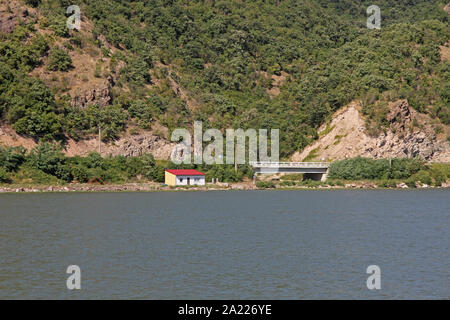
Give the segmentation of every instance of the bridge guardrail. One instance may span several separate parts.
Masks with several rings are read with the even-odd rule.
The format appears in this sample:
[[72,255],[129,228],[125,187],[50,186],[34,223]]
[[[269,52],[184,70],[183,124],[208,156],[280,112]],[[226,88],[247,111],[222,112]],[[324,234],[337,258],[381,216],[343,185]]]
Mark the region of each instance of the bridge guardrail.
[[330,164],[331,163],[323,162],[250,162],[249,164],[254,167],[287,167],[308,168],[313,167],[316,168],[328,168]]

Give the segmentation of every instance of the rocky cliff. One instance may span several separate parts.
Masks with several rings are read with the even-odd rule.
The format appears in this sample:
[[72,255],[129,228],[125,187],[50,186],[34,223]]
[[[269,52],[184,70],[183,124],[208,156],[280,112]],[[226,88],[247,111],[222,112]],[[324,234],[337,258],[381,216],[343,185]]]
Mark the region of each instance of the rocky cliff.
[[[390,104],[387,119],[389,125],[378,137],[372,137],[367,133],[365,121],[360,112],[361,107],[358,102],[354,102],[336,113],[333,117],[331,122],[318,129],[320,138],[301,152],[295,153],[292,157],[292,161],[315,160],[323,159],[330,160],[337,160],[359,156],[374,158],[407,157],[420,157],[428,161],[441,162],[450,162],[450,142],[445,139],[450,132],[448,126],[434,123],[428,116],[418,113],[410,107],[407,100],[402,100]],[[437,131],[437,127],[442,128]]]

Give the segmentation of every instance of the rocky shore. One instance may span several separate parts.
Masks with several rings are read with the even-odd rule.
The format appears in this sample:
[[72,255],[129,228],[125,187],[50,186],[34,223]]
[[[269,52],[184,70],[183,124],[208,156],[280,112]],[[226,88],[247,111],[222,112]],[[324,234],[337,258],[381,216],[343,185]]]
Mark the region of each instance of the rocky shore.
[[[110,185],[72,184],[56,186],[45,186],[41,185],[27,186],[17,186],[13,185],[7,186],[0,186],[0,193],[31,193],[54,192],[144,192],[167,191],[206,191],[229,190],[262,190],[268,188],[260,188],[250,183],[241,183],[227,184],[229,183],[212,184],[204,186],[180,187],[172,187],[156,183],[128,183],[130,184]],[[395,186],[389,187],[382,187],[373,182],[365,182],[361,183],[349,183],[341,185],[329,185],[325,184],[318,186],[281,186],[277,185],[269,190],[289,190],[328,189],[413,189],[404,183],[400,183]],[[439,187],[435,187],[424,184],[416,184],[415,189],[450,188],[450,183],[448,182]]]

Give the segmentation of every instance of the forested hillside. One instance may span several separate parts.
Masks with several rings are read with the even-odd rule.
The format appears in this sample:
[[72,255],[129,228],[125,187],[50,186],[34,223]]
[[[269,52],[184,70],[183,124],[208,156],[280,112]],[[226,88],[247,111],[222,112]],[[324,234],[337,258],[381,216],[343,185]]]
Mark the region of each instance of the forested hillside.
[[[5,0],[1,4],[1,17],[16,16],[13,28],[0,27],[0,111],[2,122],[10,124],[18,134],[46,140],[82,139],[102,128],[104,141],[118,139],[126,129],[154,131],[159,128],[191,127],[194,120],[203,120],[203,128],[280,128],[281,156],[286,157],[301,150],[318,137],[317,129],[338,109],[357,99],[363,101],[363,112],[368,120],[368,128],[375,134],[385,126],[386,104],[399,99],[407,99],[412,108],[428,115],[441,125],[450,125],[450,61],[442,53],[447,52],[450,33],[449,16],[443,9],[446,4],[444,0],[381,0],[377,1],[327,0],[259,0],[199,1],[177,0],[168,1],[82,0],[77,1],[82,13],[81,31],[66,28],[66,8],[74,2],[65,0],[26,0],[22,2]],[[367,7],[373,4],[380,6],[382,14],[382,30],[370,30],[366,27]]]

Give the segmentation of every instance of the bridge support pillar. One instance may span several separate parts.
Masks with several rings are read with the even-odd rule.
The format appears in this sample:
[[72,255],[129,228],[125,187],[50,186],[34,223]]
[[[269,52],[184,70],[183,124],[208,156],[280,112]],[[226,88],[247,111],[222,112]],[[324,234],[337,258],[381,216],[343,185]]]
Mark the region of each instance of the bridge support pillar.
[[326,182],[327,178],[328,171],[323,174],[322,175],[321,180],[322,182]]

